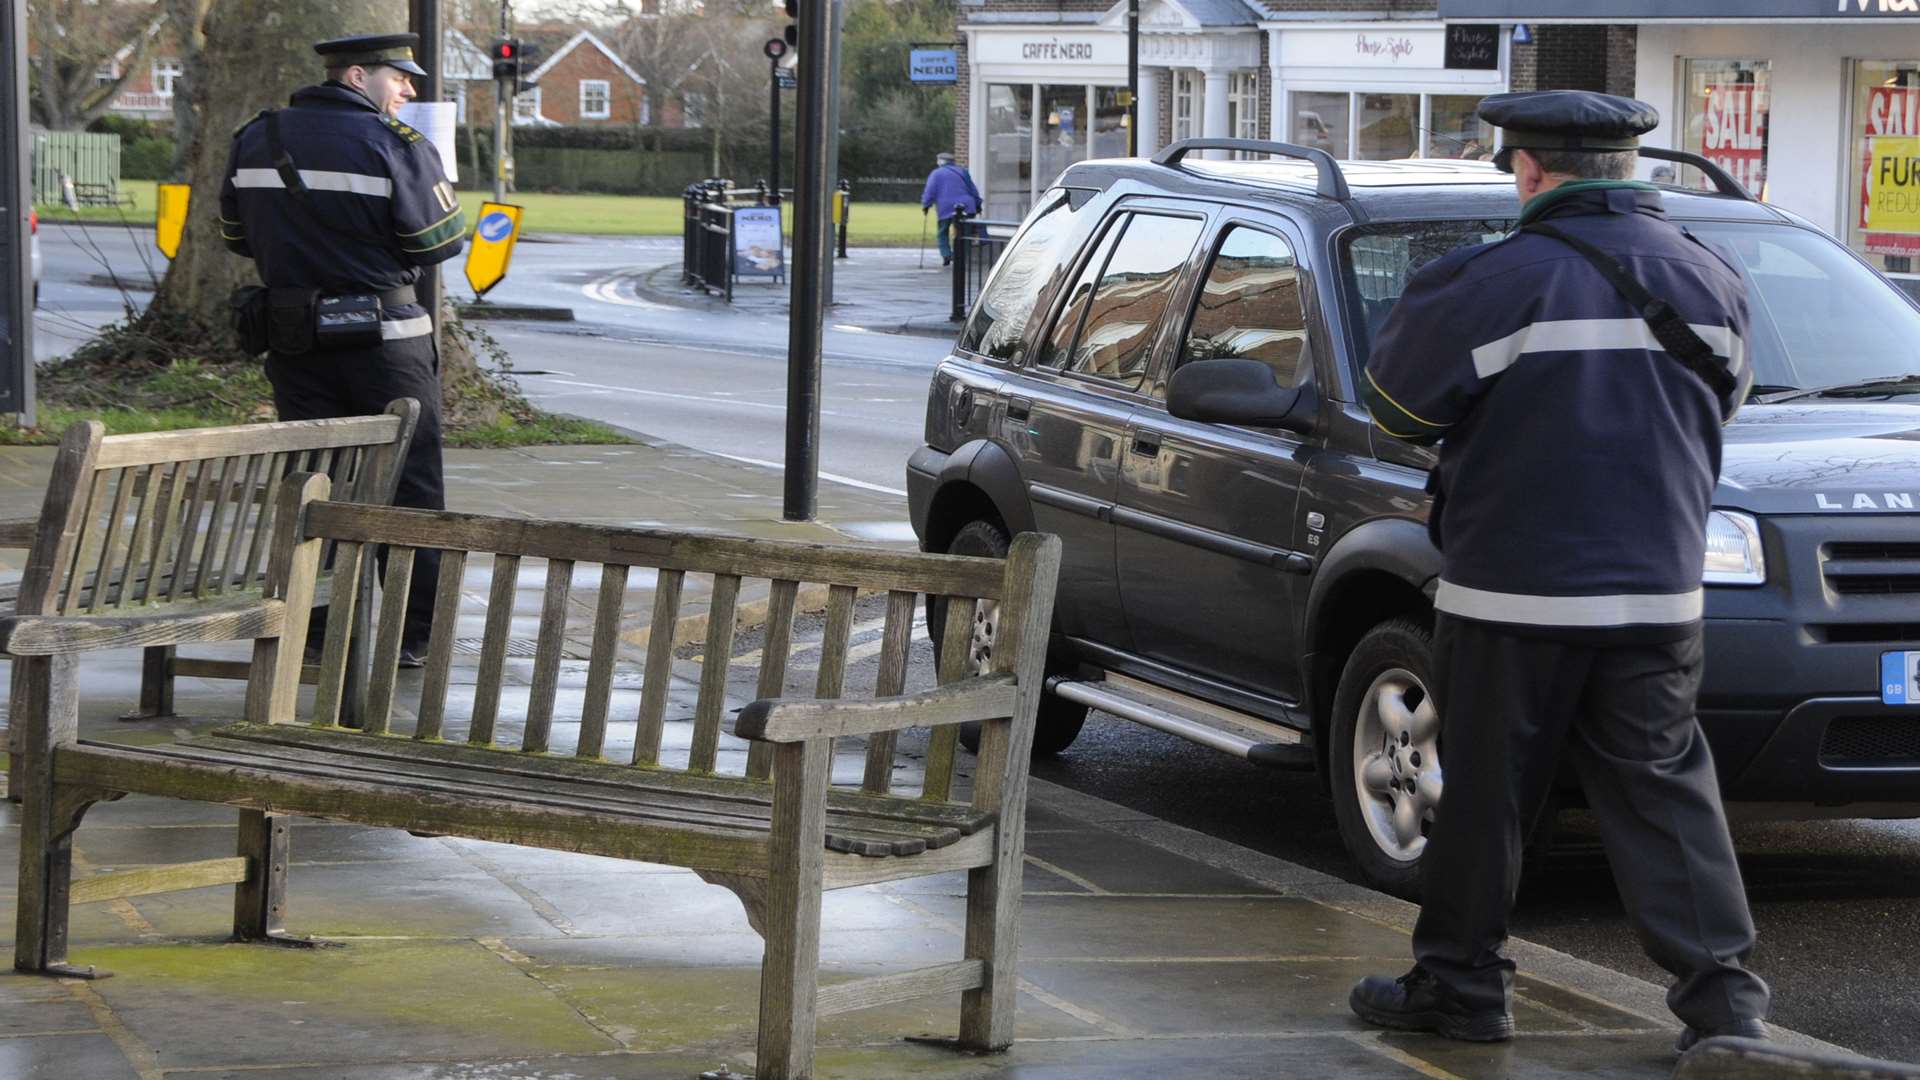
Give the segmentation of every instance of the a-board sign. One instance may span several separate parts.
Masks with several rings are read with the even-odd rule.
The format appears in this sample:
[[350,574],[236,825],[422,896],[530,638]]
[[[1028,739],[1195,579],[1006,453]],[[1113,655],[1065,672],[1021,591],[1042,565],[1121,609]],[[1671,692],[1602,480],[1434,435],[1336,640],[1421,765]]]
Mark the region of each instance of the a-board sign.
[[1444,55],[1444,68],[1454,70],[1499,70],[1500,27],[1496,24],[1451,24],[1446,27]]
[[156,189],[156,223],[155,242],[157,249],[170,260],[176,257],[183,237],[190,200],[191,185],[183,183],[159,183]]
[[733,210],[734,271],[735,277],[785,277],[781,214],[779,207],[741,207]]
[[915,83],[946,84],[956,83],[958,75],[957,52],[953,49],[913,49],[910,54],[909,79]]
[[493,202],[483,202],[479,209],[465,264],[466,276],[477,297],[483,296],[506,276],[515,244],[523,210],[520,206]]

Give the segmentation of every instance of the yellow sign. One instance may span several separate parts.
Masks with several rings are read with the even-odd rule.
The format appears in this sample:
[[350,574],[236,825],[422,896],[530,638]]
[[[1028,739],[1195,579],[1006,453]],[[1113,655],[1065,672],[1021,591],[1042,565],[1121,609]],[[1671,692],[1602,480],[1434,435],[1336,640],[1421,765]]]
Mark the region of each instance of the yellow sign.
[[1868,186],[1864,203],[1865,227],[1877,232],[1904,233],[1920,233],[1920,136],[1879,136],[1870,140]]
[[169,259],[176,258],[182,240],[190,201],[190,185],[182,183],[162,183],[157,185],[156,220],[155,242],[158,249]]
[[483,296],[506,276],[515,244],[523,210],[520,206],[483,201],[479,209],[474,233],[471,239],[465,266],[466,276],[477,297]]

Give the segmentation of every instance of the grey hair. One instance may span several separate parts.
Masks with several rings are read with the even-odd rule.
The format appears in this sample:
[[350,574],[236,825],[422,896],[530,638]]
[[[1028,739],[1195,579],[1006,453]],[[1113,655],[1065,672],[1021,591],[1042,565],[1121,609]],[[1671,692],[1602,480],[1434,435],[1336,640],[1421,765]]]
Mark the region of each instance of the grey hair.
[[1615,180],[1633,179],[1637,169],[1638,155],[1636,151],[1560,151],[1527,149],[1546,173],[1580,179]]

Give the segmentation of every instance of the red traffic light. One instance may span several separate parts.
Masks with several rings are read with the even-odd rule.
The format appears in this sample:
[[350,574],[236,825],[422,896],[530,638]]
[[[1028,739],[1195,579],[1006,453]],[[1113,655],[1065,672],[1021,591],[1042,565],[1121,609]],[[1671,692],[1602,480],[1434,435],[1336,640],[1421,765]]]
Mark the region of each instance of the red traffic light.
[[510,60],[515,57],[517,50],[513,41],[502,39],[493,43],[492,58],[496,60]]
[[767,40],[763,48],[763,52],[769,59],[778,60],[788,51],[788,43],[782,39],[776,38]]
[[501,45],[500,51],[502,58],[510,58],[513,54],[513,46],[509,43]]

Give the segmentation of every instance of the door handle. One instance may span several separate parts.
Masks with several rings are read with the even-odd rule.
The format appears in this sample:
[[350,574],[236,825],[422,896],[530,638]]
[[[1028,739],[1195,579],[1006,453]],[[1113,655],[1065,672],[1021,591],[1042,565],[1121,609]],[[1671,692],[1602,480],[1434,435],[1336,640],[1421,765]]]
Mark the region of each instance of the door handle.
[[1014,397],[1009,399],[1007,407],[1007,416],[1009,420],[1024,421],[1030,419],[1032,403],[1031,399]]
[[1162,434],[1156,431],[1141,429],[1136,429],[1133,435],[1131,447],[1132,452],[1144,456],[1158,456],[1162,443]]

